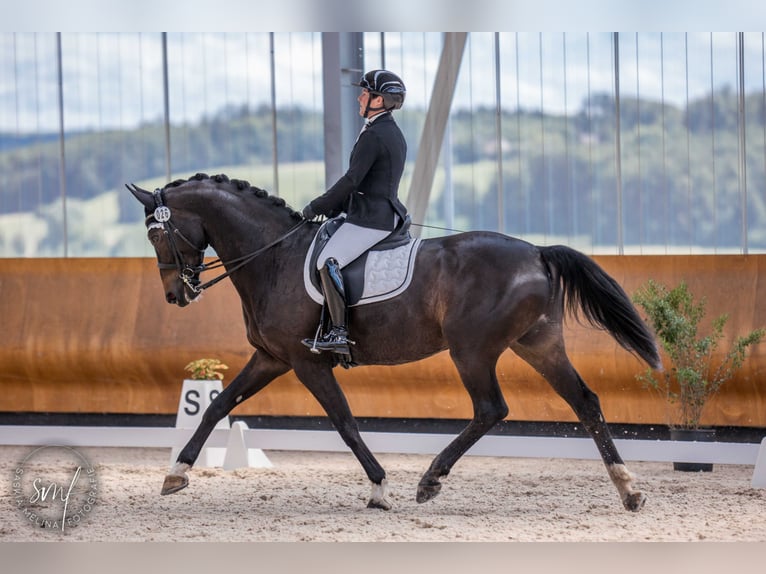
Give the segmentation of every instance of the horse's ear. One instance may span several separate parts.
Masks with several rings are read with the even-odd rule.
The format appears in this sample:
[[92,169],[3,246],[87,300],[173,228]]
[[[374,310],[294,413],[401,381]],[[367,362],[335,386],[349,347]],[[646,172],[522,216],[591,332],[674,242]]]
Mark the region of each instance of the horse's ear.
[[147,210],[152,210],[155,208],[153,194],[150,192],[140,188],[134,184],[125,184],[126,188],[132,193],[134,197],[144,205]]

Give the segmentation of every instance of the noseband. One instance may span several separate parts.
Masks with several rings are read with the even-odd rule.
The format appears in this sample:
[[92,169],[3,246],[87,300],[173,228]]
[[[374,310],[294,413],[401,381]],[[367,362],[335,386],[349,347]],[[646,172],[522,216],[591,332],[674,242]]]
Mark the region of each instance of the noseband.
[[[162,263],[158,261],[157,265],[160,270],[176,269],[182,282],[196,295],[224,279],[240,268],[247,264],[265,251],[278,244],[291,235],[308,221],[302,220],[285,233],[274,241],[255,251],[237,258],[224,262],[219,258],[207,263],[202,262],[198,265],[192,265],[185,263],[175,238],[179,238],[203,256],[205,249],[200,249],[184,236],[178,228],[171,221],[171,210],[165,203],[164,193],[163,189],[156,189],[153,193],[155,208],[153,213],[147,216],[146,221],[147,229],[161,228],[168,239],[175,263]],[[233,265],[222,274],[205,283],[200,284],[199,276],[202,272],[228,266]]]

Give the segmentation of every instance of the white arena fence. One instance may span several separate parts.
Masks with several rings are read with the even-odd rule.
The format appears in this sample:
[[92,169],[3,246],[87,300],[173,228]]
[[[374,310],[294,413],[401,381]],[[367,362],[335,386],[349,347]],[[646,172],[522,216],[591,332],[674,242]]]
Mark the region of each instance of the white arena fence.
[[[0,425],[0,445],[65,445],[75,447],[140,447],[177,449],[183,446],[195,430],[187,428]],[[336,431],[249,429],[244,422],[238,421],[229,428],[215,428],[205,445],[205,449],[225,449],[225,462],[213,465],[229,469],[245,466],[272,466],[264,456],[252,456],[264,450],[351,452]],[[615,443],[625,461],[710,463],[753,466],[752,487],[766,489],[766,437],[759,443],[693,442],[657,440],[616,439]],[[477,456],[531,458],[601,459],[591,438],[485,435],[466,454]],[[361,432],[362,436],[373,453],[435,454],[441,451],[455,436],[444,434],[375,432]]]

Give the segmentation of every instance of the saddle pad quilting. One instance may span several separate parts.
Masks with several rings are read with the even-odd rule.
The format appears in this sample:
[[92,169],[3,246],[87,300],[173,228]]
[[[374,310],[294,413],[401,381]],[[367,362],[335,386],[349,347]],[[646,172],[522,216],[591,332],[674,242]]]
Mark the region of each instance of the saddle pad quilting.
[[[408,244],[392,249],[381,251],[368,251],[364,277],[364,286],[360,300],[350,306],[358,306],[370,303],[383,301],[401,294],[410,284],[414,271],[414,263],[421,239],[413,238]],[[304,284],[308,294],[316,303],[322,304],[324,300],[322,293],[312,283],[310,274],[313,270],[310,261],[314,245],[313,241],[304,263]]]

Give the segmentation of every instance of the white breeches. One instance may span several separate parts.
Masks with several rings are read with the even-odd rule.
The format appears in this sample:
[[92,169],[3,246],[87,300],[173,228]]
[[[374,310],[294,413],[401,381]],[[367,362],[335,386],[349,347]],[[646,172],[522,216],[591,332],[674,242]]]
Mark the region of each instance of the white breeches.
[[367,228],[344,222],[330,238],[317,259],[317,269],[324,267],[325,261],[331,257],[337,260],[340,268],[344,268],[369,249],[389,235],[391,231]]

